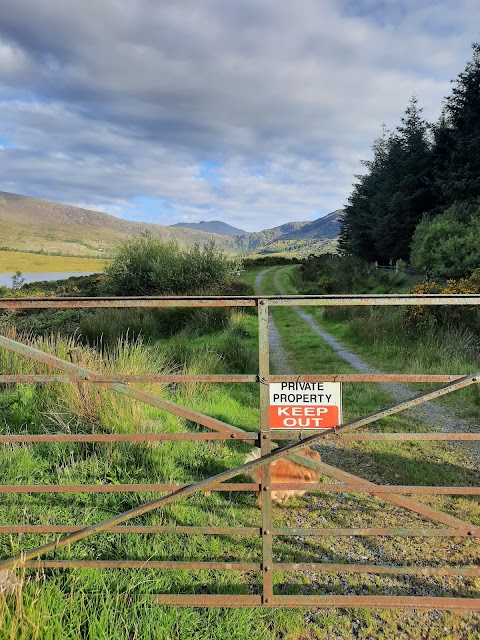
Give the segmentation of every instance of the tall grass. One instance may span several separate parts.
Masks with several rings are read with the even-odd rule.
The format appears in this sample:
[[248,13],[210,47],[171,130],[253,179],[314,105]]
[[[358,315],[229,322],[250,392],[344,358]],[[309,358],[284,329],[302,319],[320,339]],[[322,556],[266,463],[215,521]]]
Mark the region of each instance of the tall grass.
[[[139,427],[153,410],[96,384],[52,383],[38,386],[18,385],[0,399],[3,405],[22,407],[18,417],[25,419],[30,415],[43,414],[58,425],[63,424],[65,429],[81,428],[86,429],[101,428],[107,430],[131,430]],[[30,346],[68,361],[73,358],[79,365],[98,373],[152,374],[169,372],[168,355],[162,350],[154,347],[146,348],[141,339],[131,340],[126,337],[100,351],[80,344],[76,336],[67,337],[59,334],[40,336],[19,333],[12,327],[7,333],[12,338]],[[24,374],[51,373],[50,367],[6,349],[0,349],[0,370]],[[153,393],[162,394],[166,386],[157,384],[148,384],[141,387]]]

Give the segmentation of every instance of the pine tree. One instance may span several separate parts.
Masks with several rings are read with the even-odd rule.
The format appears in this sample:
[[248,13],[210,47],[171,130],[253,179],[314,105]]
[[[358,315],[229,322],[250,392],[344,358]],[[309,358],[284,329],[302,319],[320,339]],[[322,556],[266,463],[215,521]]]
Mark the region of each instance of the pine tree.
[[408,259],[413,234],[424,213],[432,209],[434,204],[431,167],[431,154],[428,136],[428,124],[422,119],[417,97],[413,96],[402,120],[402,125],[397,127],[396,134],[392,137],[387,164],[387,176],[388,180],[381,203],[382,210],[377,209],[378,227],[376,235],[376,248],[380,260]]
[[377,140],[373,147],[374,161],[364,163],[370,171],[366,176],[362,176],[349,199],[349,204],[346,209],[340,242],[341,250],[369,260],[376,260],[385,263],[399,259],[408,259],[413,233],[423,214],[434,206],[431,169],[431,155],[427,124],[421,117],[421,110],[418,106],[418,100],[414,95],[402,119],[402,124],[394,133]]
[[349,196],[343,219],[339,242],[341,252],[348,255],[354,255],[369,261],[376,261],[376,252],[374,235],[375,227],[371,205],[373,199],[379,190],[386,160],[388,156],[388,142],[386,130],[384,126],[382,136],[375,141],[372,147],[373,153],[373,159],[360,161],[367,169],[367,173],[363,175],[355,175],[358,181],[354,186],[352,194]]
[[443,137],[441,142],[446,149],[447,154],[444,164],[436,168],[436,184],[440,191],[444,202],[447,206],[456,202],[471,201],[480,198],[480,43],[472,43],[473,53],[472,59],[454,82],[452,93],[447,99],[445,109],[448,125],[448,130],[443,129]]

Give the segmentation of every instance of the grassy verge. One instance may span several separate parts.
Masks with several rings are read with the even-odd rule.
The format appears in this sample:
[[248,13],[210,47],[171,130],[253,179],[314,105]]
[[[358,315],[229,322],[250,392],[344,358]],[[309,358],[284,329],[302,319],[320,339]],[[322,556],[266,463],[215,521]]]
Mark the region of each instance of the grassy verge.
[[16,251],[0,251],[0,273],[14,273],[19,270],[23,272],[40,274],[51,272],[55,273],[68,272],[101,272],[105,269],[106,260],[93,258],[54,256]]

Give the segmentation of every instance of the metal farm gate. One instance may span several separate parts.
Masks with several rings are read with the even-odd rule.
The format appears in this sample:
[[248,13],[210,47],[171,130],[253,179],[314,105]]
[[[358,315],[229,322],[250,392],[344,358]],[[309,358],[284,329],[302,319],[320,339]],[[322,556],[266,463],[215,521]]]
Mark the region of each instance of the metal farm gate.
[[[360,295],[352,296],[176,297],[96,298],[42,298],[0,299],[0,309],[22,310],[31,309],[149,307],[256,307],[258,314],[259,372],[248,375],[102,375],[0,335],[0,346],[64,372],[47,375],[18,375],[1,371],[0,383],[39,383],[68,382],[100,385],[208,428],[208,433],[181,433],[0,435],[0,444],[54,442],[156,442],[170,440],[240,440],[261,448],[261,458],[190,485],[157,484],[115,485],[58,485],[0,486],[0,493],[26,493],[96,491],[149,491],[168,492],[163,496],[90,526],[42,525],[20,525],[0,526],[0,534],[45,533],[62,534],[50,542],[0,561],[0,569],[70,567],[184,569],[211,569],[262,572],[262,590],[256,595],[185,595],[159,594],[152,598],[157,603],[179,606],[215,607],[357,607],[480,610],[480,598],[379,596],[365,595],[276,595],[273,588],[273,571],[300,571],[428,576],[480,576],[480,567],[402,567],[356,564],[306,563],[276,563],[272,555],[273,539],[278,536],[393,536],[480,537],[480,528],[413,499],[414,494],[480,495],[480,487],[450,487],[379,485],[320,461],[315,461],[300,454],[301,449],[325,439],[371,441],[480,440],[480,433],[372,433],[350,434],[353,430],[480,381],[480,372],[473,375],[391,375],[343,374],[317,375],[271,375],[269,368],[269,309],[282,306],[433,305],[479,305],[480,295]],[[441,387],[332,429],[309,430],[309,438],[297,430],[272,432],[269,425],[269,384],[273,382],[299,382],[388,382],[447,383]],[[225,534],[261,536],[262,556],[260,563],[206,562],[102,561],[60,561],[39,559],[47,553],[105,531],[113,533]],[[327,529],[276,528],[272,526],[272,491],[280,489],[307,489],[311,491],[366,493],[441,524],[445,528],[345,528]],[[252,433],[127,385],[136,382],[258,383],[261,415],[258,432]],[[131,519],[200,491],[261,491],[261,527],[124,526]],[[284,456],[336,480],[335,484],[306,483],[272,484],[269,463]],[[225,483],[231,479],[256,467],[262,467],[261,484]],[[295,441],[287,446],[276,445],[283,440]]]

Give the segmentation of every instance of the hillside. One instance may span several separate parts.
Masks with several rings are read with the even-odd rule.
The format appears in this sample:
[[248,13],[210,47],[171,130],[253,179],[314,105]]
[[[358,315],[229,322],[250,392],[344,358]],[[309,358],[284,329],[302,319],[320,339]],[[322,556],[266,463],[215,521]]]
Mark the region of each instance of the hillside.
[[0,246],[21,250],[43,250],[47,252],[61,252],[78,255],[90,255],[109,254],[123,241],[134,235],[148,231],[154,236],[167,240],[176,240],[183,245],[204,244],[214,239],[218,245],[228,249],[230,243],[218,235],[194,230],[126,220],[107,214],[73,206],[15,194],[0,192]]
[[238,248],[241,252],[263,254],[271,254],[275,253],[288,254],[304,257],[312,253],[319,253],[336,250],[343,210],[337,210],[312,222],[293,222],[260,232],[247,234],[236,239]]
[[[256,254],[269,254],[276,253],[303,256],[335,249],[340,227],[342,211],[338,210],[314,221],[292,222],[259,232],[236,234],[242,231],[221,221],[203,222],[186,226],[182,224],[169,226],[130,221],[107,214],[59,203],[0,191],[0,247],[17,250],[68,254],[78,256],[110,256],[120,243],[131,237],[147,231],[156,237],[166,240],[176,240],[181,245],[204,244],[214,240],[217,246],[229,253]],[[224,235],[228,229],[232,235]]]
[[176,223],[170,227],[179,227],[202,231],[209,233],[213,233],[226,236],[238,236],[247,234],[248,232],[232,226],[221,221],[202,221],[198,223]]

